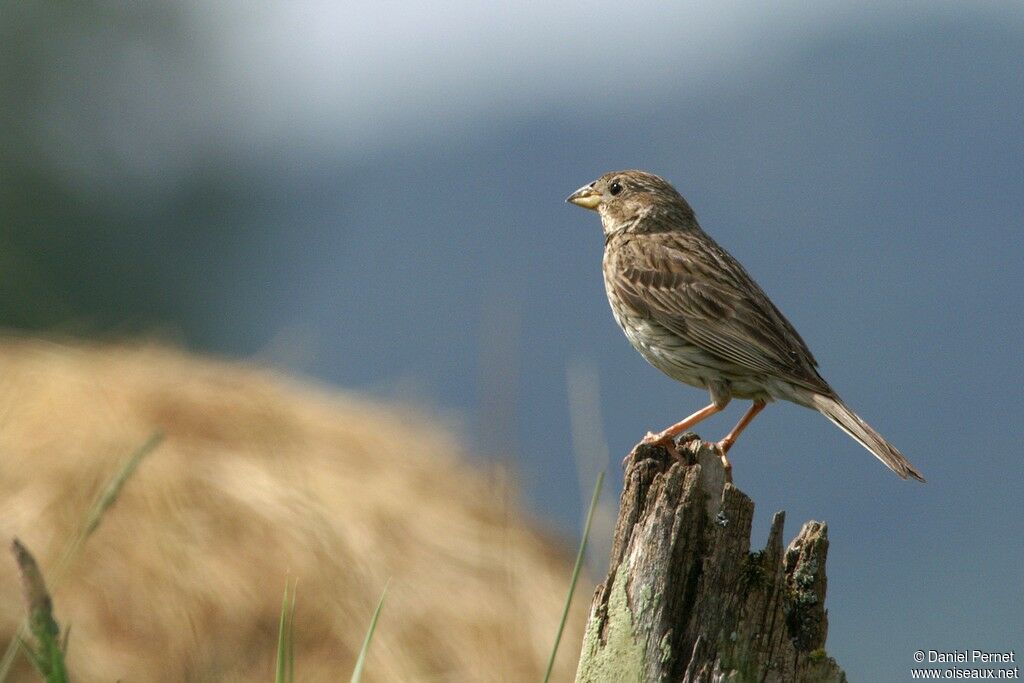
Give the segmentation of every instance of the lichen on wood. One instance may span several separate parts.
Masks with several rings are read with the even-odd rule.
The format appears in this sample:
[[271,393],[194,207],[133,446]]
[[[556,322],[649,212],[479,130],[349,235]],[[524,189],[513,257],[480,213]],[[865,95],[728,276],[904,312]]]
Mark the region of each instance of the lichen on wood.
[[641,446],[627,468],[608,576],[595,592],[577,675],[578,682],[632,681],[737,682],[844,682],[846,676],[824,651],[827,628],[825,563],[828,545],[826,524],[809,521],[784,552],[782,542],[784,513],[776,513],[765,549],[755,552],[749,551],[754,502],[728,482],[716,451],[696,438],[677,449],[681,458],[672,457],[664,447]]

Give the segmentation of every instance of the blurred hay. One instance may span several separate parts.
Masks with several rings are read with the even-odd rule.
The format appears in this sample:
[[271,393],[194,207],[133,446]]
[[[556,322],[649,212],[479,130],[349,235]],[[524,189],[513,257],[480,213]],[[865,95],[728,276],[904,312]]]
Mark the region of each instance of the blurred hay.
[[[59,584],[50,587],[63,621],[75,627],[67,663],[74,680],[273,680],[284,578],[295,577],[302,589],[293,614],[296,676],[303,681],[334,680],[352,670],[382,585],[391,577],[386,618],[378,626],[363,678],[367,681],[463,681],[540,679],[558,622],[570,567],[565,551],[525,521],[523,513],[494,503],[508,498],[506,476],[473,471],[452,434],[424,416],[343,393],[330,393],[252,367],[192,357],[152,344],[93,346],[10,340],[0,343],[0,538],[20,537],[33,548],[43,570],[54,565],[123,456],[158,430],[167,436],[160,448],[133,476]],[[15,567],[0,562],[0,638],[11,638],[22,618]],[[584,618],[580,604],[570,621],[554,680],[571,680]],[[33,680],[24,661],[11,680]]]

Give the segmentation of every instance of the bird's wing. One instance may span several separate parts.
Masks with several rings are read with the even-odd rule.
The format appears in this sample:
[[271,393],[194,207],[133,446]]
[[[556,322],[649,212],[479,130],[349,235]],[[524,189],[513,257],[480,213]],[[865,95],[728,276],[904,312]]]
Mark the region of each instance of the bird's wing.
[[705,235],[699,236],[708,242],[694,250],[689,236],[669,236],[662,234],[631,240],[621,246],[610,276],[610,285],[621,299],[636,311],[723,361],[755,372],[777,375],[817,391],[829,393],[828,386],[816,371],[816,361],[801,337],[737,261]]

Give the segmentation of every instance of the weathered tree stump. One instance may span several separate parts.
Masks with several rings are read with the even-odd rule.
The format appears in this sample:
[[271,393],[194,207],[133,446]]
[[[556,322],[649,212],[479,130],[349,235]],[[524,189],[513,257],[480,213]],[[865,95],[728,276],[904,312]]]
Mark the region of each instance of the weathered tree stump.
[[750,553],[750,537],[754,503],[728,482],[716,452],[696,438],[679,448],[683,463],[659,447],[642,447],[628,467],[615,534],[608,577],[595,592],[576,681],[584,682],[666,681],[705,682],[844,682],[846,676],[824,650],[827,628],[825,563],[828,545],[826,524],[808,521],[783,553],[782,538],[784,512],[775,513],[766,549]]

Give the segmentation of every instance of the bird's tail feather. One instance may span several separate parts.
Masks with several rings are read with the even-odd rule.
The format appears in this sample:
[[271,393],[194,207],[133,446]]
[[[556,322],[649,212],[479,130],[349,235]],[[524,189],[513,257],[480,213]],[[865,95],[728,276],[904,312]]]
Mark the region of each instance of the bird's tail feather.
[[926,481],[918,470],[893,446],[838,398],[817,393],[811,400],[813,407],[868,450],[890,469],[904,479],[911,477],[922,482]]

